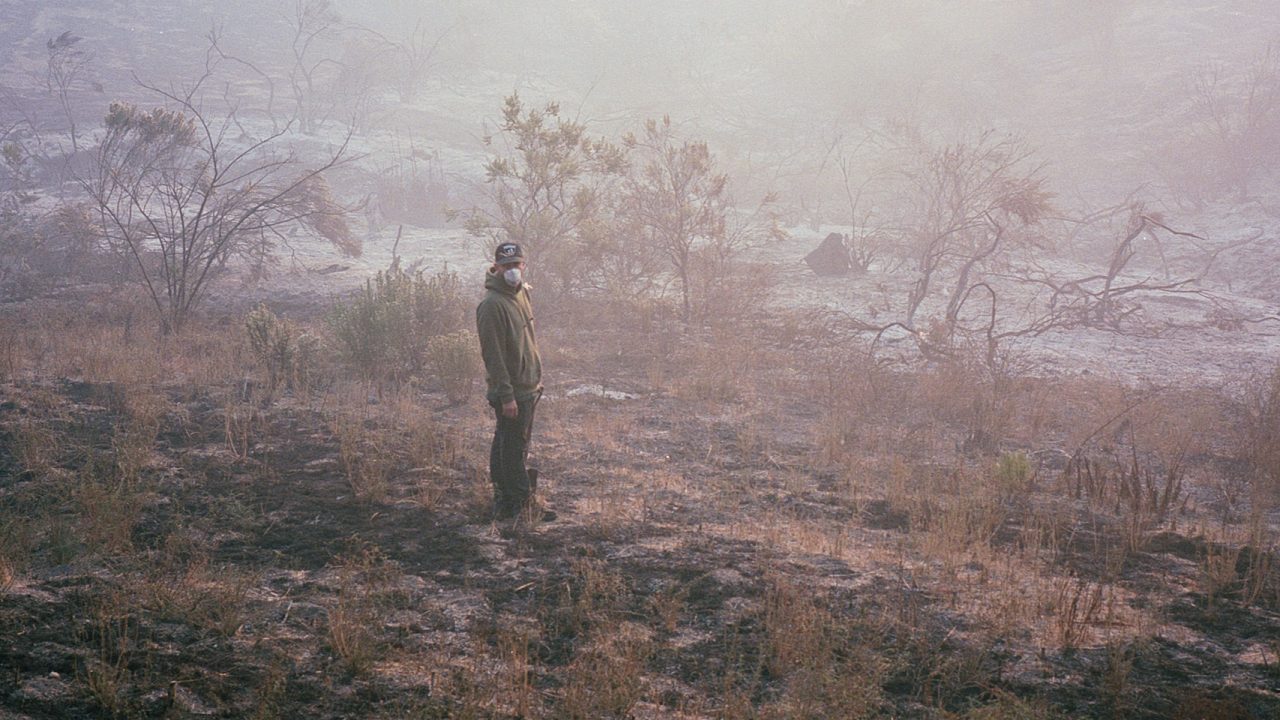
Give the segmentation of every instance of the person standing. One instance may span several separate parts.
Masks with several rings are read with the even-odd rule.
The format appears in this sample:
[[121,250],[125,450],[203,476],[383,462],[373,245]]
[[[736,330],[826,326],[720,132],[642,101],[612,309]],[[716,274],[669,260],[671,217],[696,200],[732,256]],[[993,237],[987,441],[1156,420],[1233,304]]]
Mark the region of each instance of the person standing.
[[490,453],[490,475],[494,490],[495,515],[503,520],[522,514],[545,521],[555,520],[555,513],[538,507],[535,497],[538,470],[526,468],[526,463],[535,410],[542,395],[541,363],[535,336],[529,289],[524,282],[525,260],[521,245],[509,242],[497,245],[494,263],[487,272],[485,283],[486,292],[476,311],[477,331],[486,372],[487,400],[495,412],[496,426]]

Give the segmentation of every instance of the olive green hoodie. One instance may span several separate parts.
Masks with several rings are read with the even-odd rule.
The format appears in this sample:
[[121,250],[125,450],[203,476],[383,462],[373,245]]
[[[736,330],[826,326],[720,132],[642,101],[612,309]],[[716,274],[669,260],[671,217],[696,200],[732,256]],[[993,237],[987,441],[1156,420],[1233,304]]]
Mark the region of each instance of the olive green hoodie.
[[534,332],[532,308],[527,288],[523,284],[517,288],[510,287],[500,274],[489,270],[485,281],[486,293],[476,310],[477,329],[486,370],[487,398],[491,404],[501,405],[515,398],[525,398],[533,395],[541,389],[541,365]]

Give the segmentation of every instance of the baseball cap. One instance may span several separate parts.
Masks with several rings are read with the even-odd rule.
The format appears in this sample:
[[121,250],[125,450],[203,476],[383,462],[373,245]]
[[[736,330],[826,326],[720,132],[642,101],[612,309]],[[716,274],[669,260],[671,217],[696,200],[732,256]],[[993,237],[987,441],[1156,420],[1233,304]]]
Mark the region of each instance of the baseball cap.
[[521,262],[525,259],[520,245],[516,243],[503,243],[498,245],[495,252],[495,262],[498,264],[513,264]]

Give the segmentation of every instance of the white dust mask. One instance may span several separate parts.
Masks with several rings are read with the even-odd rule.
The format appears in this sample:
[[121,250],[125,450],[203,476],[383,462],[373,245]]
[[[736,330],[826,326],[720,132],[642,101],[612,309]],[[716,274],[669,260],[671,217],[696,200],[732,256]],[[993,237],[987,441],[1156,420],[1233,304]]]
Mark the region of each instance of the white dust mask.
[[521,269],[517,267],[507,269],[503,274],[503,278],[508,285],[512,287],[519,287],[522,282],[522,273]]

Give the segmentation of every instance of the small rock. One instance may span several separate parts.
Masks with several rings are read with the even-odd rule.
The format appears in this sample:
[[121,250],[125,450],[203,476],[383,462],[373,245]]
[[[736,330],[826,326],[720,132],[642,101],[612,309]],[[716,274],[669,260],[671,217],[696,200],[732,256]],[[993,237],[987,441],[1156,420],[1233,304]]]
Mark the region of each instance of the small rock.
[[51,673],[50,676],[33,677],[23,682],[13,694],[12,699],[21,704],[60,704],[66,701],[73,693],[72,685],[55,673]]
[[476,554],[480,557],[491,562],[498,562],[505,558],[505,552],[503,548],[496,544],[487,543],[479,546],[476,550]]
[[607,389],[600,385],[593,384],[579,386],[569,390],[566,394],[567,397],[573,397],[583,395],[588,395],[613,400],[629,400],[636,399],[638,395],[617,390]]
[[757,603],[745,597],[733,597],[725,600],[722,606],[721,613],[723,621],[726,625],[734,624],[754,614]]
[[737,586],[745,583],[745,579],[738,571],[731,568],[720,568],[710,572],[710,577],[719,584],[725,586]]
[[173,706],[192,715],[211,716],[217,714],[217,709],[204,701],[194,693],[181,685],[175,685],[172,694]]

